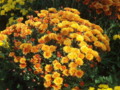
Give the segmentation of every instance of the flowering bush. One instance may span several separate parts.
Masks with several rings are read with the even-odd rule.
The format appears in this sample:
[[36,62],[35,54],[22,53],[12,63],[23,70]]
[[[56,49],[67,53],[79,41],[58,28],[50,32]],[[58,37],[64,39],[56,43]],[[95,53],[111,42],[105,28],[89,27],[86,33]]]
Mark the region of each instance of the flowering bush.
[[[78,10],[71,8],[64,8],[64,10],[60,10],[58,11],[54,8],[50,8],[47,10],[41,10],[40,12],[36,12],[38,17],[28,16],[28,20],[26,20],[24,24],[20,22],[9,27],[8,27],[0,33],[3,34],[7,35],[10,39],[9,41],[10,47],[9,55],[6,55],[6,58],[9,58],[10,62],[11,62],[16,65],[16,67],[21,69],[22,71],[23,69],[22,75],[25,77],[30,78],[35,80],[32,81],[37,81],[41,82],[39,84],[43,83],[44,87],[47,88],[53,88],[54,90],[58,90],[65,87],[70,89],[73,88],[72,90],[79,90],[79,83],[83,84],[85,82],[82,82],[82,78],[84,78],[86,74],[86,70],[85,66],[89,66],[94,67],[94,63],[96,62],[100,62],[101,60],[100,54],[103,52],[110,51],[109,43],[109,39],[103,32],[102,28],[99,26],[89,22],[88,20],[83,19],[79,16],[80,12]],[[18,21],[22,21],[21,17],[20,19],[19,17]],[[72,87],[77,86],[74,88]]]
[[81,0],[83,1],[79,0],[75,0],[78,2],[80,2],[84,4],[85,5],[86,5],[94,11],[96,11],[97,14],[103,14],[107,16],[112,16],[112,17],[120,19],[120,0]]

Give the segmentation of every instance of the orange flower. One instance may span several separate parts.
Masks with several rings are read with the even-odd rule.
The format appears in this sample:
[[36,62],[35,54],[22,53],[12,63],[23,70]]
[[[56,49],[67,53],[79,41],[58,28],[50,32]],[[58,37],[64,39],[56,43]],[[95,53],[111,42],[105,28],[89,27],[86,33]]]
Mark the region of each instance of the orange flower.
[[48,24],[41,24],[39,28],[41,30],[46,30],[48,28]]
[[62,73],[64,74],[62,75],[69,76],[69,70],[68,69],[64,69]]
[[50,72],[51,72],[53,68],[52,65],[47,64],[45,67],[45,71]]
[[21,69],[25,68],[27,66],[26,63],[21,64],[19,65]]
[[37,46],[32,46],[31,51],[31,52],[35,53],[39,52],[39,48],[38,50]]
[[60,69],[62,71],[66,69],[66,66],[64,65],[62,65]]
[[50,23],[52,24],[56,24],[60,22],[59,19],[55,18],[53,18]]
[[51,81],[52,79],[51,74],[46,74],[44,77],[45,80],[47,81]]
[[78,65],[74,62],[70,62],[68,66],[68,67],[72,68],[76,68],[77,66]]
[[23,51],[23,55],[24,53],[25,55],[31,51],[32,45],[31,43],[24,43],[20,45],[20,49],[24,50]]
[[52,78],[56,78],[60,76],[60,73],[56,72],[53,72],[52,77]]
[[50,46],[43,44],[41,50],[46,51],[50,51]]
[[83,61],[81,58],[77,58],[76,60],[75,58],[75,63],[78,65],[83,65],[84,62]]
[[15,56],[15,52],[10,52],[9,55],[10,57],[14,57]]
[[58,47],[51,45],[50,46],[50,51],[52,52],[56,51],[56,48]]
[[68,57],[62,57],[61,61],[62,65],[64,63],[68,63],[69,60]]
[[14,57],[14,62],[16,63],[20,61],[21,57],[17,56]]
[[56,77],[53,82],[58,86],[62,84],[63,84],[63,78],[59,77]]
[[21,43],[20,41],[16,42],[15,41],[15,46],[18,47],[22,44]]
[[81,54],[78,54],[78,57],[82,59],[84,59],[85,55],[83,53],[79,53]]
[[54,64],[54,68],[55,70],[59,70],[61,68],[61,64],[59,62]]
[[44,83],[44,87],[48,88],[49,87],[51,86],[51,81],[45,81]]
[[34,66],[35,69],[39,69],[41,65],[38,63],[37,62]]
[[75,75],[76,77],[81,78],[84,74],[85,73],[81,70],[76,70]]
[[53,89],[54,90],[61,90],[61,85],[52,85]]
[[92,58],[94,58],[92,54],[86,54],[86,59],[90,60],[90,61],[94,59]]
[[52,53],[49,51],[43,53],[44,58],[48,59],[49,58],[52,56]]

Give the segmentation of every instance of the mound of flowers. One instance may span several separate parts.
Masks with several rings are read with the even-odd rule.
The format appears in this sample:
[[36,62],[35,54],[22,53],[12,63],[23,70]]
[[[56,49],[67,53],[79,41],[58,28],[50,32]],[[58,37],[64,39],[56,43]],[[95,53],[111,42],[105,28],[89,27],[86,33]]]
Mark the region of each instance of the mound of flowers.
[[[6,58],[10,58],[10,61],[16,65],[24,72],[23,74],[27,73],[27,76],[29,72],[30,78],[32,78],[32,75],[36,76],[38,81],[42,84],[43,84],[45,88],[54,88],[52,89],[57,90],[67,87],[74,88],[69,85],[70,84],[69,80],[73,80],[72,82],[77,83],[73,81],[78,79],[78,85],[77,90],[79,90],[79,84],[86,73],[84,66],[89,65],[89,63],[100,62],[101,60],[100,53],[110,51],[109,42],[109,38],[103,33],[103,29],[98,25],[91,23],[87,20],[83,19],[79,16],[80,12],[78,10],[71,8],[64,8],[64,10],[60,10],[58,11],[54,8],[50,8],[47,10],[42,10],[38,12],[36,17],[30,16],[28,16],[28,20],[25,21],[25,23],[20,22],[9,27],[8,27],[3,31],[0,33],[6,35],[9,37],[9,41],[10,47],[9,55],[6,56]],[[19,21],[23,21],[20,18]]]

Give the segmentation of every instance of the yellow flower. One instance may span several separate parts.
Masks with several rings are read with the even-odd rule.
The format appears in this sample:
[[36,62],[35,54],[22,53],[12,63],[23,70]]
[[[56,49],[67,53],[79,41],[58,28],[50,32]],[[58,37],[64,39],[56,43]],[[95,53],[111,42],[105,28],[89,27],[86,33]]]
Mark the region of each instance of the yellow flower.
[[63,78],[59,77],[56,77],[53,82],[58,86],[62,84],[63,84]]
[[5,10],[1,10],[0,15],[5,15]]
[[79,53],[81,54],[78,54],[78,58],[84,59],[85,55],[83,53]]
[[54,65],[54,69],[57,70],[59,70],[61,68],[61,64],[58,62],[57,61]]
[[49,13],[50,12],[52,12],[56,13],[58,11],[54,8],[48,8]]
[[52,71],[53,67],[51,65],[47,64],[45,67],[45,71],[50,72]]
[[0,42],[0,46],[3,46],[5,44],[2,42]]
[[69,71],[70,70],[67,69],[63,70],[62,74],[63,72],[63,75],[68,76],[69,76]]
[[79,25],[77,23],[73,23],[71,26],[72,28],[77,29],[79,28]]
[[113,38],[113,40],[120,39],[120,35],[114,35]]
[[78,47],[87,46],[87,43],[85,41],[81,41],[78,45],[80,46]]
[[55,78],[60,77],[60,73],[56,72],[53,72],[52,77],[53,78]]
[[72,38],[76,38],[77,37],[77,33],[70,33],[69,37]]
[[70,62],[68,66],[68,67],[72,68],[76,68],[77,66],[78,65],[74,62]]
[[87,53],[89,49],[87,46],[81,46],[81,48],[80,48],[83,53]]
[[106,89],[110,87],[106,84],[101,84],[97,87],[102,88]]
[[57,38],[57,34],[53,33],[48,34],[48,37],[51,39],[56,40]]
[[44,84],[45,87],[47,88],[51,86],[51,81],[45,81]]
[[69,46],[64,46],[63,49],[63,51],[67,53],[71,52],[71,47]]
[[59,85],[52,85],[53,90],[61,90],[61,87],[63,86]]
[[68,57],[62,57],[61,61],[62,65],[64,63],[68,63],[69,60]]
[[115,85],[114,90],[120,90],[120,86],[116,86]]
[[46,74],[44,77],[45,80],[47,81],[51,81],[52,79],[52,78],[51,74]]
[[72,76],[74,76],[75,72],[77,71],[76,68],[70,68],[69,70],[69,74]]
[[102,45],[100,41],[95,41],[94,44],[94,46],[98,47],[102,47],[100,46]]
[[24,57],[20,59],[20,63],[22,64],[26,63],[26,57],[25,59]]
[[66,38],[63,43],[65,44],[63,45],[70,46],[71,44],[71,39],[67,38]]
[[45,51],[43,54],[44,58],[48,59],[49,58],[53,55],[52,54],[50,51]]
[[57,47],[53,45],[50,45],[50,51],[52,52],[56,51],[56,49]]
[[71,53],[67,53],[69,54],[67,55],[69,59],[73,60],[74,59],[75,59],[79,56],[74,52],[69,52]]
[[84,62],[83,61],[81,58],[77,58],[76,60],[75,58],[75,63],[78,65],[83,65]]
[[84,40],[84,37],[81,35],[77,35],[76,40],[76,41],[80,41],[80,42]]
[[93,55],[88,53],[87,55],[86,53],[86,59],[91,60],[89,61],[93,60],[94,56],[93,58]]
[[62,28],[60,32],[61,32],[62,35],[68,35],[69,33],[68,28]]
[[87,90],[95,90],[95,88],[93,87],[89,87],[89,89]]

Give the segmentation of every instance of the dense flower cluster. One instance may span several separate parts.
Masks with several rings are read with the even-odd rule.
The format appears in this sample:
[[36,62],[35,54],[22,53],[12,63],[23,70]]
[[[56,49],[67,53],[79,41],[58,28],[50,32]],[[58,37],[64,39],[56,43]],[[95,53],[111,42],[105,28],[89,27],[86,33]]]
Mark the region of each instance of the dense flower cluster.
[[93,87],[89,87],[89,89],[88,90],[120,90],[120,86],[115,86],[114,88],[110,88],[107,84],[100,84],[97,89],[96,89]]
[[[80,12],[78,10],[70,8],[64,8],[64,10],[60,10],[58,11],[54,8],[50,8],[47,10],[42,10],[39,12],[36,11],[38,17],[28,16],[29,19],[24,22],[26,23],[18,23],[9,27],[8,27],[3,31],[1,33],[9,36],[11,40],[10,39],[11,48],[12,48],[9,54],[9,58],[10,56],[14,62],[14,63],[18,64],[21,69],[25,70],[29,70],[30,72],[35,74],[44,79],[44,87],[47,88],[53,88],[54,90],[58,90],[62,88],[64,86],[68,87],[68,84],[64,83],[67,82],[65,78],[70,78],[72,77],[80,79],[84,76],[85,72],[81,67],[88,63],[85,61],[92,62],[96,61],[100,62],[102,60],[98,51],[110,51],[109,43],[109,39],[103,32],[102,28],[99,26],[89,22],[88,20],[83,19],[79,16]],[[77,89],[72,89],[75,90],[79,90]],[[78,88],[80,87],[75,87]]]
[[83,0],[83,4],[87,5],[94,10],[96,10],[96,13],[99,14],[103,14],[103,13],[108,16],[116,16],[114,17],[120,19],[120,0]]
[[113,40],[120,39],[120,35],[118,34],[117,34],[113,36]]
[[4,15],[9,16],[11,17],[9,19],[7,25],[10,25],[15,22],[16,18],[15,20],[15,16],[19,17],[17,16],[19,16],[18,13],[23,15],[21,16],[24,16],[25,15],[32,10],[30,6],[30,2],[31,3],[34,1],[32,0],[0,0],[0,6],[1,4],[0,11],[0,16]]

